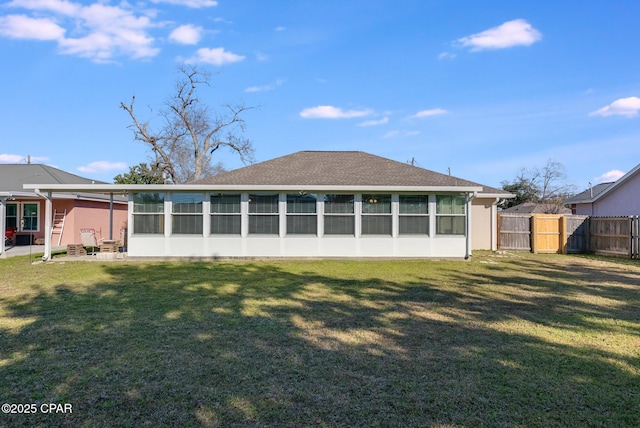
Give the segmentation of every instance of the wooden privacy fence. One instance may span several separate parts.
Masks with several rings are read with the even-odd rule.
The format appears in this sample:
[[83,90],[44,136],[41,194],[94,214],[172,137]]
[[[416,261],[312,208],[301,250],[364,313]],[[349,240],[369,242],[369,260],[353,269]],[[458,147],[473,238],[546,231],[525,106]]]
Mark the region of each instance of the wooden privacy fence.
[[639,216],[625,217],[594,217],[570,215],[548,214],[516,214],[500,213],[498,220],[498,247],[502,250],[511,250],[530,251],[536,253],[583,253],[592,252],[596,254],[619,256],[633,258],[640,258],[640,220]]

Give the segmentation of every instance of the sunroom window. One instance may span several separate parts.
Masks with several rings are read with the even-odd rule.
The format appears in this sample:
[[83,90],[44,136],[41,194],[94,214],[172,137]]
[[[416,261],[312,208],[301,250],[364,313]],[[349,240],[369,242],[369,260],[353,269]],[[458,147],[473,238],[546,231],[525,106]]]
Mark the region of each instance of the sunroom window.
[[392,224],[391,205],[391,195],[387,194],[362,194],[362,215],[361,219],[362,225],[362,235],[391,235]]
[[399,195],[399,234],[404,235],[425,235],[429,233],[428,195]]
[[240,194],[228,194],[216,193],[210,195],[211,227],[211,234],[228,234],[239,235],[241,232],[241,202]]
[[279,215],[278,202],[279,198],[278,194],[249,194],[249,234],[279,234]]
[[438,195],[436,198],[436,234],[443,235],[464,235],[466,231],[465,222],[465,197],[460,195]]
[[316,212],[317,200],[317,195],[313,194],[300,193],[298,194],[287,194],[287,234],[298,234],[317,235],[317,216]]
[[355,233],[354,195],[332,194],[326,194],[324,197],[324,233],[327,235],[354,235]]
[[133,200],[134,204],[133,213],[133,234],[164,234],[164,193],[133,193]]
[[198,193],[172,193],[172,234],[202,234],[203,229],[202,202],[202,194]]

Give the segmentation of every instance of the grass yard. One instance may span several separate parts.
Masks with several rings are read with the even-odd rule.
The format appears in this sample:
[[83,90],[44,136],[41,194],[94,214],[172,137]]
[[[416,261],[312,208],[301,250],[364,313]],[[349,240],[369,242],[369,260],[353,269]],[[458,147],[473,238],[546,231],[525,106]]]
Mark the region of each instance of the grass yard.
[[[349,426],[470,426],[581,426],[640,427],[640,262],[576,256],[480,253],[469,262],[439,261],[262,261],[205,263],[63,262],[29,265],[27,258],[0,259],[0,403],[36,404],[36,414],[0,414],[0,426],[131,426]],[[43,413],[48,403],[72,405],[72,413]]]

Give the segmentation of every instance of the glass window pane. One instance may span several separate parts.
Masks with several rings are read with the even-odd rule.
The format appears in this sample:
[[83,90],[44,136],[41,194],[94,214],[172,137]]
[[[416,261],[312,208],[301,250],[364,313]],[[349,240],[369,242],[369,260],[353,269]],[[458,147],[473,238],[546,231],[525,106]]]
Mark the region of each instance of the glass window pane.
[[218,193],[216,194],[211,194],[210,198],[211,204],[211,213],[235,213],[239,214],[241,211],[240,199],[240,194],[222,194]]
[[437,195],[436,198],[437,214],[465,214],[465,196],[447,195]]
[[362,214],[382,214],[391,213],[391,195],[387,194],[362,194]]
[[172,213],[202,213],[202,194],[198,193],[172,193]]
[[465,216],[440,216],[436,218],[436,234],[465,235]]
[[287,194],[287,213],[316,213],[316,209],[317,195],[313,194],[305,194],[301,195],[297,194]]
[[399,234],[428,234],[429,220],[429,216],[399,216]]
[[399,195],[399,210],[400,214],[428,214],[428,195]]
[[6,227],[8,228],[10,227],[16,230],[18,230],[18,225],[17,204],[7,204],[6,207]]
[[23,216],[26,217],[33,217],[37,216],[38,208],[38,204],[36,203],[24,203],[23,206]]
[[278,194],[250,194],[249,197],[249,213],[278,213]]
[[254,215],[249,217],[249,233],[254,234],[279,234],[279,216],[275,215]]
[[324,208],[326,214],[343,214],[354,213],[354,195],[344,195],[328,194],[324,196]]
[[385,215],[370,215],[364,216],[363,214],[362,219],[362,235],[391,235],[391,230],[392,220],[391,216]]
[[133,196],[134,206],[133,213],[164,213],[164,193],[134,193]]
[[287,234],[308,234],[317,235],[317,216],[313,215],[287,215]]
[[202,234],[202,230],[203,226],[202,221],[202,216],[196,215],[172,215],[172,234]]
[[324,216],[324,233],[329,235],[333,234],[344,235],[354,235],[355,231],[354,216],[337,216],[334,215],[330,216]]
[[134,226],[133,233],[142,234],[164,234],[164,215],[162,214],[147,215],[143,214],[133,215],[134,222]]
[[241,232],[241,216],[237,215],[212,215],[211,218],[211,234],[234,234],[239,235]]

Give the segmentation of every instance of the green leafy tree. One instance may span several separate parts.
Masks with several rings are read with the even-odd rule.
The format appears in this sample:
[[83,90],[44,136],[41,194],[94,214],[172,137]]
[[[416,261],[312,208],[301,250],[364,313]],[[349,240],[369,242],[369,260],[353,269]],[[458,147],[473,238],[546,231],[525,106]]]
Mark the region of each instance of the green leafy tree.
[[150,166],[145,163],[140,163],[140,164],[130,167],[129,172],[124,174],[120,174],[114,177],[114,184],[164,184],[165,182],[163,175],[162,170],[156,166]]

